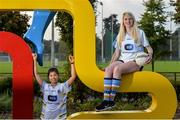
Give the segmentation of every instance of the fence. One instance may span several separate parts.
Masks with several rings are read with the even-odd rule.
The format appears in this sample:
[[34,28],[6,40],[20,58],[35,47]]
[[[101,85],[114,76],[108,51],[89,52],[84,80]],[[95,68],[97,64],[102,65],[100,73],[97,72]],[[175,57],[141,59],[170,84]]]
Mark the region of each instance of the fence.
[[[169,80],[170,80],[170,82],[174,85],[175,89],[177,86],[180,86],[180,72],[157,72],[164,76]],[[6,78],[7,77],[11,77],[12,75],[12,73],[0,73],[0,80]],[[47,77],[47,73],[39,73],[41,76],[46,77]],[[59,73],[63,75],[62,76],[65,74],[61,73]]]
[[174,85],[174,86],[176,90],[179,85],[180,87],[180,72],[158,72],[170,80],[173,85]]
[[0,61],[6,61],[10,62],[11,60],[10,56],[4,55],[0,55]]

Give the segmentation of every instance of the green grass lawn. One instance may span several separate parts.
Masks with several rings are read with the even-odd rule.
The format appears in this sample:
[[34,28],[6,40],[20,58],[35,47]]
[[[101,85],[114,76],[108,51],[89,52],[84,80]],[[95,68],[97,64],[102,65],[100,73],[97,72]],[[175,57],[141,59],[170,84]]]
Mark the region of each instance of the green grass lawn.
[[[180,72],[180,61],[156,61],[155,64],[155,72]],[[12,73],[12,63],[10,62],[0,62],[0,73]],[[50,66],[50,62],[44,62],[44,66],[43,67],[39,66],[38,67],[38,72],[41,73],[47,73],[48,70]],[[63,62],[59,62],[59,64],[58,68],[61,74],[62,73],[64,72],[64,68],[63,70],[65,63],[68,63],[65,61],[61,61]],[[101,68],[105,68],[108,64],[109,63],[97,63],[97,66]],[[146,65],[143,70],[149,71],[153,70],[151,68],[151,64],[147,65]]]
[[[180,66],[180,61],[156,61],[155,64],[155,72],[162,72],[161,74],[167,78],[173,83],[177,85],[180,85]],[[12,62],[0,62],[0,74],[2,74],[4,75],[0,77],[1,80],[4,76],[5,77],[7,76],[5,75],[4,74],[7,74],[8,77],[9,73],[11,76],[12,72]],[[49,68],[51,67],[50,62],[44,62],[44,66],[43,67],[38,65],[38,73],[43,74],[41,75],[45,78],[47,77],[46,75]],[[65,69],[65,65],[67,65],[67,61],[60,61],[59,64],[58,69],[63,76],[64,71],[65,73],[64,67]],[[99,64],[97,61],[97,65],[101,70],[101,68],[105,68],[108,64],[109,63],[103,63],[99,62]],[[152,71],[152,66],[150,63],[149,65],[145,65],[145,66],[143,70],[146,71]],[[179,72],[179,73],[176,73],[176,77],[174,72]],[[171,72],[169,73],[162,73],[164,72]],[[61,77],[63,77],[62,75]]]
[[[155,72],[180,72],[180,61],[156,61],[155,64],[154,69],[155,67]],[[145,65],[143,70],[148,71],[152,71],[152,65],[150,64],[146,65]],[[101,68],[105,68],[105,66],[109,65],[106,63],[98,63],[98,66]]]
[[[0,62],[0,74],[3,73],[12,73],[12,64],[14,63],[10,62]],[[38,72],[41,73],[47,73],[48,70],[51,66],[50,62],[44,62],[44,64],[43,62],[44,66],[39,66],[38,64]],[[59,62],[58,71],[59,69],[60,73],[63,73],[64,72],[64,68],[63,70],[65,64],[68,62],[63,61],[61,62]]]
[[[156,61],[155,64],[155,72],[180,72],[180,61]],[[147,64],[144,68],[144,70],[150,70],[151,71],[152,70],[151,67],[152,69],[151,64],[148,65]]]

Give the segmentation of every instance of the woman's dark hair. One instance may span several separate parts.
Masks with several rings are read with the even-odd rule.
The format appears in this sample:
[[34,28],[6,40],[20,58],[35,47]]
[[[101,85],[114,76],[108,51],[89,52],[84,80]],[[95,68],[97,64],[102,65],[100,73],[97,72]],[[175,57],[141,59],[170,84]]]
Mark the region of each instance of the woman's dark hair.
[[59,77],[59,72],[57,68],[53,67],[51,68],[49,68],[48,72],[48,76],[49,78],[49,74],[52,72],[55,72]]

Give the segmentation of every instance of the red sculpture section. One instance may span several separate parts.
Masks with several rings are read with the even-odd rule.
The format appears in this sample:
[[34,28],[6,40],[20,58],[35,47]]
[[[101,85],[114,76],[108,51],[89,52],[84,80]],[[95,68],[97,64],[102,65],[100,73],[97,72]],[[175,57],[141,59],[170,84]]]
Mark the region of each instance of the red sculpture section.
[[[28,119],[33,118],[33,62],[32,57],[31,50],[27,44],[26,44],[22,38],[12,33],[8,32],[0,32],[0,52],[2,52],[6,53],[10,55],[13,63],[12,79],[13,89],[12,87],[13,93],[13,112],[13,118],[17,119],[28,118]],[[3,69],[4,68],[0,68],[1,69]]]

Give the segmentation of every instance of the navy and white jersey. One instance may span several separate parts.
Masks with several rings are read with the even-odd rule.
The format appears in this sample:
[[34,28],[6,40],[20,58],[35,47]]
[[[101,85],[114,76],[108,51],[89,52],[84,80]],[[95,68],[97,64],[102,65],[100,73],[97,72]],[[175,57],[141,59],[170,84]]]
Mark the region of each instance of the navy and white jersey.
[[57,83],[57,85],[55,86],[51,86],[51,84],[49,84],[44,81],[43,82],[41,89],[43,94],[43,103],[41,119],[66,119],[66,114],[67,112],[66,107],[67,95],[70,90],[71,90],[71,86],[68,85],[68,82],[61,83]]
[[[122,42],[120,47],[119,45],[116,40],[115,48],[119,48],[121,52],[120,58],[118,59],[125,61],[123,62],[133,61],[135,58],[137,52],[141,52],[144,51],[144,47],[150,46],[149,45],[149,43],[145,35],[144,31],[139,29],[139,33],[140,39],[139,43],[135,43],[135,41],[130,35],[126,34],[124,40]],[[117,35],[117,39],[119,39],[118,37]]]

